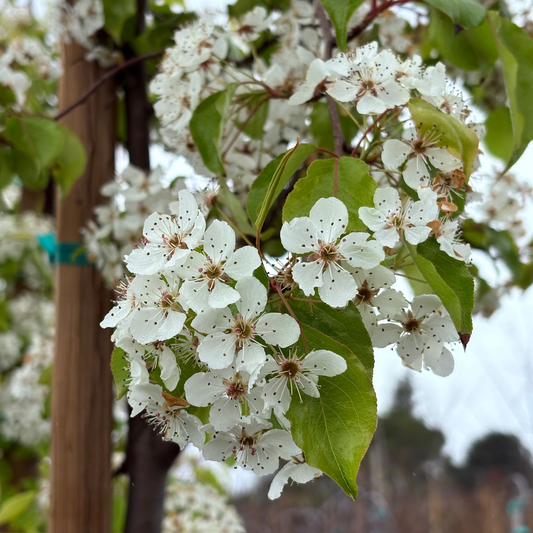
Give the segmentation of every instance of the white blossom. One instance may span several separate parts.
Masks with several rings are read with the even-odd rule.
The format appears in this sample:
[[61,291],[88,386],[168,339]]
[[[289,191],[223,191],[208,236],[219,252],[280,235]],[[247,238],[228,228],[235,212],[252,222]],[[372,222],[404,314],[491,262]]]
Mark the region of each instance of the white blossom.
[[266,408],[271,407],[284,414],[290,406],[291,398],[297,390],[315,398],[320,396],[318,382],[319,375],[331,377],[341,374],[348,368],[344,358],[328,350],[317,350],[311,352],[301,360],[296,354],[288,358],[281,353],[275,354],[274,358],[268,360],[262,369],[262,375],[272,375],[263,389],[262,396]]
[[205,218],[199,211],[194,195],[183,189],[179,194],[179,200],[170,205],[171,210],[174,214],[170,215],[154,213],[148,217],[144,225],[143,234],[147,244],[142,248],[134,250],[126,259],[127,268],[132,272],[138,274],[154,274],[165,268],[168,269],[180,264],[192,249],[198,246],[203,236],[205,229]]
[[293,344],[299,339],[300,330],[297,322],[289,315],[277,313],[264,313],[267,300],[267,290],[257,279],[249,277],[239,281],[235,287],[241,295],[241,299],[235,303],[238,312],[235,316],[228,308],[218,310],[210,309],[198,315],[192,322],[192,328],[207,334],[198,347],[199,358],[213,369],[227,368],[235,363],[236,370],[245,370],[255,377],[267,359],[263,345],[258,340],[285,348]]
[[359,216],[366,226],[374,232],[374,238],[384,246],[393,247],[403,234],[409,243],[416,245],[426,240],[430,234],[431,229],[427,224],[438,217],[438,206],[436,202],[437,197],[435,193],[429,189],[423,189],[419,191],[420,200],[415,202],[409,200],[403,207],[397,190],[391,187],[377,189],[374,195],[375,208],[363,207],[359,208]]
[[290,434],[286,431],[277,429],[270,429],[271,423],[255,420],[245,425],[237,425],[229,432],[215,432],[212,439],[206,443],[203,449],[204,458],[210,460],[223,461],[234,455],[237,464],[246,470],[251,470],[260,476],[270,474],[277,469],[280,458],[287,459],[300,453],[300,449],[295,445]]
[[294,254],[311,254],[306,261],[299,262],[292,268],[292,276],[306,295],[312,295],[317,286],[320,298],[331,307],[343,307],[355,296],[356,286],[352,277],[340,262],[345,261],[354,267],[371,268],[380,263],[384,258],[384,253],[381,245],[375,241],[368,241],[369,234],[361,232],[353,232],[344,236],[348,222],[348,212],[346,206],[338,199],[332,197],[319,199],[311,209],[309,217],[294,218],[290,223],[284,223],[280,234],[283,247]]
[[393,139],[387,140],[384,144],[382,159],[386,169],[398,170],[407,159],[407,163],[402,173],[407,185],[415,189],[427,186],[430,181],[430,170],[428,163],[432,164],[436,169],[446,172],[462,168],[462,161],[451,155],[445,148],[438,146],[440,135],[434,131],[429,132],[421,136],[419,131],[414,128],[409,128],[404,134],[404,141]]
[[260,266],[261,262],[259,255],[256,249],[250,246],[246,246],[234,251],[236,242],[234,230],[225,222],[215,219],[205,233],[203,253],[191,252],[186,258],[182,267],[176,268],[176,272],[185,280],[181,291],[184,299],[195,312],[205,311],[208,307],[217,308],[222,308],[237,301],[240,297],[239,292],[226,283],[231,279],[238,280],[251,276],[254,270]]
[[322,475],[322,472],[318,469],[307,464],[302,454],[291,457],[288,463],[281,468],[272,480],[268,494],[268,498],[272,500],[278,498],[281,494],[284,487],[290,479],[298,483],[306,483]]
[[241,421],[243,417],[243,406],[249,409],[251,415],[262,415],[264,404],[260,396],[261,388],[249,386],[250,376],[246,371],[237,372],[234,368],[195,373],[185,384],[185,390],[187,401],[193,405],[201,407],[211,406],[209,421],[216,431],[228,431]]
[[422,295],[414,298],[410,310],[401,309],[390,323],[379,324],[377,331],[372,338],[375,347],[384,347],[391,344],[396,344],[397,351],[406,366],[420,368],[423,359],[428,367],[437,362],[443,352],[444,342],[453,342],[458,340],[457,332],[450,317],[439,313],[442,303],[436,295]]

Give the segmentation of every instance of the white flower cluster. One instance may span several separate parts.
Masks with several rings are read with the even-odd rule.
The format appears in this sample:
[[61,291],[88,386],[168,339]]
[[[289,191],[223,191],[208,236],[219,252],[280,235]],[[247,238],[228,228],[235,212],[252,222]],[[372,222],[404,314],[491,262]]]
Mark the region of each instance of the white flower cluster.
[[95,34],[104,27],[105,20],[102,0],[78,0],[74,3],[70,3],[64,0],[51,0],[48,5],[47,21],[49,29],[59,43],[62,40],[68,43],[75,41],[86,49],[87,53],[85,57],[87,61],[97,61],[102,68],[108,68],[119,62],[122,58],[121,52],[110,49],[98,43]]
[[163,533],[180,533],[186,531],[196,532],[239,533],[245,533],[246,530],[235,508],[227,503],[227,498],[212,486],[196,482],[188,482],[175,478],[171,478],[166,486],[165,513],[162,528]]
[[42,383],[41,379],[44,370],[52,364],[53,354],[53,338],[33,336],[31,345],[24,355],[22,365],[13,370],[0,388],[0,408],[2,412],[2,419],[0,423],[0,432],[5,439],[17,441],[26,446],[36,446],[48,440],[50,435],[50,421],[45,415],[45,404],[50,392],[49,385]]
[[109,286],[114,288],[126,272],[122,258],[131,252],[142,237],[143,224],[148,214],[157,211],[168,211],[170,203],[176,199],[179,189],[183,187],[181,179],[169,186],[165,181],[163,171],[159,167],[147,174],[133,165],[129,165],[113,180],[104,185],[101,190],[103,196],[109,198],[109,203],[95,207],[96,221],[89,221],[82,231],[89,258],[94,262]]
[[[299,324],[288,314],[267,311],[267,289],[252,273],[262,265],[256,248],[247,245],[235,250],[236,238],[233,229],[225,222],[214,220],[208,227],[193,195],[181,189],[178,201],[169,204],[171,214],[152,213],[145,222],[143,233],[144,246],[136,249],[127,257],[127,269],[137,275],[121,286],[119,302],[102,322],[102,327],[117,327],[113,337],[117,346],[125,351],[131,377],[128,394],[133,416],[142,412],[164,437],[183,446],[190,441],[202,450],[206,459],[221,460],[234,456],[238,465],[262,475],[276,471],[280,458],[287,459],[301,454],[287,429],[272,429],[271,414],[286,428],[290,426],[285,414],[295,393],[319,397],[319,376],[335,376],[345,371],[347,366],[343,358],[325,349],[302,355],[296,344],[300,336]],[[209,424],[205,425],[193,413],[200,407],[210,407]],[[182,380],[184,395],[174,395]],[[213,435],[204,445],[206,432]],[[185,368],[189,377],[182,379]]]

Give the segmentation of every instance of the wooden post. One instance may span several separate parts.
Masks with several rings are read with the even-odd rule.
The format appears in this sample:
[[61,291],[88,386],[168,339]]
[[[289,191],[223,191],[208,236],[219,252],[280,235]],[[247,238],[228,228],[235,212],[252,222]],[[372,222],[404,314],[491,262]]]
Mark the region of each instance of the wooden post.
[[[110,463],[112,418],[111,413],[112,397],[110,363],[111,350],[110,333],[99,328],[99,323],[109,308],[111,295],[104,287],[99,273],[94,267],[59,264],[56,269],[56,342],[52,391],[51,500],[48,533],[109,533],[111,523],[111,467]],[[88,161],[84,175],[77,181],[69,195],[57,204],[57,231],[58,243],[81,243],[80,230],[93,215],[93,208],[102,201],[99,191],[101,185],[113,177],[115,139],[114,82],[110,80],[101,86],[84,102],[63,118],[62,122],[79,136],[86,148]],[[62,58],[64,70],[59,89],[59,110],[74,102],[103,75],[96,62],[87,63],[84,59],[86,50],[74,43],[62,46]]]

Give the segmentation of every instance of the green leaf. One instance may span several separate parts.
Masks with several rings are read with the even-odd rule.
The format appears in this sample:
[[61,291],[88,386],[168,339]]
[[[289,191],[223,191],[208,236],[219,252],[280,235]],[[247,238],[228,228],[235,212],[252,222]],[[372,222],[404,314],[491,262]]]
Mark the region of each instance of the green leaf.
[[443,12],[451,18],[454,24],[456,24],[464,28],[472,28],[480,25],[486,17],[486,10],[475,0],[426,0],[426,2]]
[[429,23],[429,39],[432,45],[439,50],[441,56],[454,65],[465,70],[475,70],[484,68],[487,72],[497,59],[498,55],[490,27],[486,19],[479,27],[457,32],[456,27],[450,18],[438,10],[432,10]]
[[121,44],[121,36],[124,25],[127,19],[136,14],[137,9],[135,0],[103,0],[104,19],[105,18],[104,28],[113,38],[117,44]]
[[[299,144],[296,148],[281,154],[267,165],[253,183],[249,192],[247,203],[247,209],[251,221],[257,228],[257,220],[260,209],[264,206],[267,211],[271,208],[275,200],[279,195],[290,179],[309,155],[316,150],[316,146],[311,144]],[[282,162],[289,152],[292,152],[283,169],[272,192],[270,199],[266,201],[267,192],[270,190],[275,175]]]
[[5,187],[11,183],[13,179],[15,174],[13,157],[11,147],[7,146],[0,146],[0,189]]
[[36,491],[24,491],[26,492],[21,492],[9,498],[2,503],[0,507],[0,523],[2,524],[11,522],[20,516],[27,510],[34,500],[36,495]]
[[486,129],[486,134],[484,138],[484,142],[488,150],[495,156],[506,162],[510,160],[514,150],[513,129],[510,112],[509,108],[505,107],[492,110],[489,115],[485,123]]
[[221,151],[221,143],[224,126],[231,100],[237,86],[237,83],[230,83],[225,90],[217,92],[204,100],[196,109],[190,121],[190,128],[192,136],[198,148],[206,167],[213,172],[218,175],[224,174],[224,169]]
[[228,6],[228,12],[231,17],[239,18],[246,13],[254,9],[255,7],[260,6],[264,7],[270,11],[274,10],[285,11],[290,7],[290,0],[238,0],[233,4]]
[[409,109],[415,125],[422,135],[434,131],[440,134],[438,145],[446,148],[453,155],[462,160],[465,174],[468,179],[476,156],[478,152],[478,138],[474,131],[466,126],[456,119],[449,115],[441,111],[434,106],[421,99],[414,99],[409,102]]
[[37,159],[42,167],[48,167],[55,159],[62,150],[64,139],[63,127],[51,120],[37,117],[26,117],[24,118],[12,117],[7,120],[5,130],[3,133],[4,137],[12,143],[15,148],[33,158]]
[[67,195],[76,181],[84,172],[87,160],[85,148],[79,138],[68,128],[64,126],[60,126],[64,135],[64,141],[62,149],[56,159],[55,165],[53,169],[53,174],[56,182],[60,185],[63,197]]
[[[310,115],[310,124],[309,128],[315,142],[319,147],[334,151],[334,138],[330,115],[328,109],[327,104],[323,102],[316,102],[314,105]],[[344,137],[349,143],[355,138],[359,130],[356,124],[348,115],[346,110],[337,105],[339,120]],[[358,115],[353,107],[350,111],[353,115]]]
[[508,162],[507,168],[511,167],[523,153],[533,138],[533,101],[531,97],[533,93],[533,40],[526,32],[508,20],[491,11],[487,16],[493,33],[503,70],[505,85],[509,103],[513,135],[514,151]]
[[111,360],[111,369],[115,384],[117,396],[117,400],[123,397],[128,390],[128,382],[131,376],[127,359],[126,359],[124,350],[118,347],[115,347],[112,353]]
[[473,279],[465,263],[451,257],[439,248],[439,245],[435,239],[429,239],[415,247],[407,243],[406,245],[412,258],[423,276],[435,293],[441,300],[450,315],[459,334],[472,332],[472,312],[474,304],[474,284]]
[[38,159],[29,156],[26,152],[13,148],[12,155],[13,157],[14,169],[16,173],[22,181],[25,187],[31,190],[41,190],[45,188],[49,181],[49,173],[43,169]]
[[[348,157],[343,157],[338,159],[327,159],[313,162],[309,168],[306,177],[298,180],[293,190],[288,196],[283,211],[283,221],[288,222],[297,217],[308,216],[311,209],[320,198],[334,196],[335,188],[335,181],[337,181],[337,198],[346,205],[349,215],[348,231],[359,231],[367,229],[358,216],[359,208],[363,206],[374,207],[373,198],[377,185],[368,173],[368,166],[359,159]],[[337,180],[335,178],[335,167],[338,163]]]
[[356,478],[360,463],[367,450],[375,431],[377,420],[377,402],[372,383],[364,367],[350,350],[324,333],[304,324],[303,331],[310,349],[324,349],[332,351],[345,358],[347,365],[347,371],[335,377],[319,377],[320,397],[315,399],[303,393],[301,401],[296,393],[286,416],[291,423],[291,432],[295,442],[305,453],[306,461],[332,478],[351,498],[356,498],[358,491]]
[[246,108],[246,117],[253,112],[251,119],[247,123],[243,130],[247,135],[254,139],[258,140],[262,138],[264,134],[264,126],[268,117],[269,107],[269,97],[264,93],[259,93],[248,100]]
[[244,233],[248,235],[255,235],[255,232],[249,221],[247,214],[241,203],[240,199],[229,189],[224,177],[220,175],[218,179],[219,187],[220,203],[228,208],[239,229]]
[[374,356],[372,342],[356,306],[350,302],[348,306],[341,311],[334,309],[323,303],[312,303],[312,311],[309,303],[292,299],[289,304],[301,322],[313,328],[327,333],[331,338],[347,347],[358,359],[362,363],[371,378],[373,374],[374,362]]
[[337,47],[342,51],[346,51],[347,41],[347,28],[351,17],[358,7],[363,4],[364,0],[320,0],[320,2],[329,16],[335,28]]

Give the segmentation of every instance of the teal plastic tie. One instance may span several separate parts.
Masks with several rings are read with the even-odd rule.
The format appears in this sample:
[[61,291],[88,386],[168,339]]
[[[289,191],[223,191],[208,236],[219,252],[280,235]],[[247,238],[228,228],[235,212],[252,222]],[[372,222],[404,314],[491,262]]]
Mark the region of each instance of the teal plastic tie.
[[55,259],[55,263],[60,264],[93,267],[96,265],[89,260],[85,251],[85,246],[83,243],[71,242],[56,242]]

